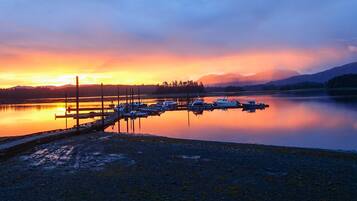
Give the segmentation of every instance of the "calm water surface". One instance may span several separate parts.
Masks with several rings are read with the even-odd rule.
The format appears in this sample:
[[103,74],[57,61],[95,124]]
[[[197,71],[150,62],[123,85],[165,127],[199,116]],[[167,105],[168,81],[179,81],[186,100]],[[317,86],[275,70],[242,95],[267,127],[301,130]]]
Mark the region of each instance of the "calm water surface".
[[[252,99],[269,104],[269,108],[252,112],[244,112],[240,109],[206,111],[202,114],[196,114],[185,111],[170,111],[158,116],[126,121],[122,120],[117,124],[107,128],[107,131],[151,134],[179,138],[195,139],[219,141],[291,146],[351,150],[357,150],[357,102],[345,102],[338,98],[333,99],[327,96],[315,97],[290,97],[256,96],[254,97],[234,97],[242,102]],[[64,114],[64,103],[59,103],[44,104],[4,105],[0,106],[0,136],[13,136],[27,134],[45,130],[63,128],[73,126],[75,122],[73,119],[55,119],[55,114]],[[84,103],[80,106],[99,106],[99,103]],[[214,97],[207,97],[205,101],[214,101]],[[93,121],[93,119],[80,121]]]

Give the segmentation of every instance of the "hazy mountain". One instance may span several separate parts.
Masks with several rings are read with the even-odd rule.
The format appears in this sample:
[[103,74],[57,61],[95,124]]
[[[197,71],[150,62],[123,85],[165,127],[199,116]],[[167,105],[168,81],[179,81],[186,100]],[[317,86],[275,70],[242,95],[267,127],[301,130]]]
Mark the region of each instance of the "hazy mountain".
[[251,75],[246,76],[238,74],[231,73],[225,74],[212,74],[206,75],[198,79],[199,82],[201,82],[206,85],[215,86],[219,86],[238,85],[242,86],[243,85],[249,85],[262,84],[273,80],[277,80],[286,78],[294,76],[299,74],[298,72],[290,70],[283,70],[279,69],[281,70],[273,70],[261,72]]
[[9,88],[12,89],[32,89],[36,87],[31,86],[16,86],[14,87]]
[[339,76],[347,74],[356,74],[357,72],[357,62],[352,62],[354,63],[351,63],[336,67],[318,73],[312,74],[307,74],[295,76],[285,79],[274,81],[268,83],[266,84],[273,85],[288,85],[300,83],[306,83],[311,82],[320,83],[324,83],[333,78],[337,76]]

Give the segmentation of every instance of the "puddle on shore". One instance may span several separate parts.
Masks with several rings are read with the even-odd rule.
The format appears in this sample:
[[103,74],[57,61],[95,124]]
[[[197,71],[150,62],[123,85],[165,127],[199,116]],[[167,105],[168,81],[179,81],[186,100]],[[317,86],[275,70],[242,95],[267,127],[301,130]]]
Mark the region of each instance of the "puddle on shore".
[[123,154],[105,153],[95,150],[88,150],[88,147],[81,145],[76,146],[68,145],[59,145],[55,144],[53,145],[46,145],[40,146],[38,150],[31,154],[22,156],[21,155],[20,160],[27,163],[29,168],[41,168],[45,170],[60,169],[68,171],[89,170],[102,170],[106,165],[114,162],[118,162],[125,166],[130,166],[135,164],[135,161],[129,158]]

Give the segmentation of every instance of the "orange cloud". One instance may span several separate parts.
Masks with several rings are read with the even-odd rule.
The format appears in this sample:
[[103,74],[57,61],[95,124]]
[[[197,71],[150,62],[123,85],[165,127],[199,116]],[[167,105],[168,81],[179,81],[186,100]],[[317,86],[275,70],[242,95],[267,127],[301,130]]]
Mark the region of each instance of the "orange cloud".
[[58,85],[72,83],[74,75],[80,75],[83,83],[97,83],[101,82],[108,83],[139,84],[149,84],[161,82],[165,80],[171,80],[196,79],[203,75],[211,73],[221,73],[234,72],[244,74],[250,74],[276,68],[286,68],[300,71],[304,71],[312,66],[316,66],[327,61],[336,61],[346,57],[346,53],[332,48],[326,49],[315,50],[293,49],[270,50],[251,51],[231,53],[222,55],[210,55],[200,56],[194,55],[186,56],[154,52],[150,54],[133,54],[129,55],[114,51],[108,52],[80,52],[76,53],[70,52],[50,52],[29,50],[23,51],[11,49],[6,56],[0,54],[0,87],[4,87],[18,85]]

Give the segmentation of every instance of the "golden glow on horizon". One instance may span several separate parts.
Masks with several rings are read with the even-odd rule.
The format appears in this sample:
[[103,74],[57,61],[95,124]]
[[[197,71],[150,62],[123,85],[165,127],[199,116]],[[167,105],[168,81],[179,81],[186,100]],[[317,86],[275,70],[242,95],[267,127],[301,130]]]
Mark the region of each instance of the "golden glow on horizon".
[[101,82],[108,84],[156,84],[165,81],[176,80],[197,79],[204,75],[212,73],[232,73],[250,74],[272,69],[277,68],[285,68],[293,70],[303,71],[312,66],[318,65],[323,61],[335,61],[345,57],[345,54],[334,49],[321,49],[313,51],[290,49],[285,50],[257,51],[242,52],[222,55],[210,56],[185,56],[166,54],[131,55],[125,56],[114,53],[60,53],[38,52],[30,52],[14,58],[5,58],[0,60],[0,87],[9,87],[19,85],[29,85],[33,86],[54,85],[56,86],[74,83],[74,76],[79,74],[81,84],[97,84]]

